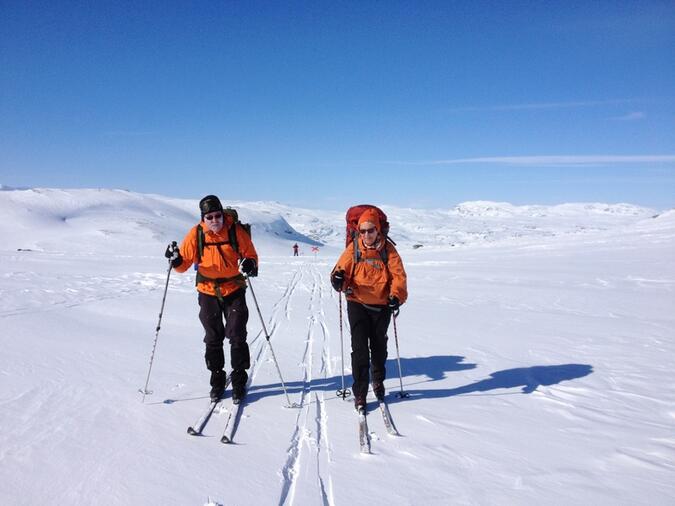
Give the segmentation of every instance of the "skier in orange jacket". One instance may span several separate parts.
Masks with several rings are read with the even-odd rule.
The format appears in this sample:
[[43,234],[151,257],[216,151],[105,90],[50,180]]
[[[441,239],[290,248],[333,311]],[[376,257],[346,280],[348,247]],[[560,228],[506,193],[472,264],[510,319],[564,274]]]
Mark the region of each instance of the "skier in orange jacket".
[[386,374],[385,364],[387,356],[387,331],[393,311],[397,311],[407,298],[407,278],[402,261],[395,247],[382,233],[380,220],[377,211],[370,209],[363,212],[358,221],[359,238],[350,243],[340,257],[331,274],[331,283],[334,289],[346,292],[348,317],[351,331],[353,390],[356,408],[365,406],[369,380],[370,364],[372,360],[372,380],[373,392],[378,399],[383,399],[385,394],[384,381]]
[[[245,388],[248,377],[246,370],[250,368],[250,352],[246,341],[247,333],[248,310],[245,297],[246,283],[245,275],[253,275],[257,272],[258,256],[250,237],[240,224],[235,223],[231,215],[224,211],[218,196],[208,195],[199,202],[202,220],[187,233],[180,246],[178,256],[172,260],[172,266],[178,272],[185,272],[194,264],[197,269],[197,287],[200,310],[199,317],[205,331],[205,359],[207,368],[211,373],[210,382],[211,388],[210,395],[213,400],[219,399],[223,394],[226,383],[223,346],[225,337],[229,340],[232,371],[232,399],[237,404],[245,395]],[[170,257],[171,253],[168,247],[165,255]]]

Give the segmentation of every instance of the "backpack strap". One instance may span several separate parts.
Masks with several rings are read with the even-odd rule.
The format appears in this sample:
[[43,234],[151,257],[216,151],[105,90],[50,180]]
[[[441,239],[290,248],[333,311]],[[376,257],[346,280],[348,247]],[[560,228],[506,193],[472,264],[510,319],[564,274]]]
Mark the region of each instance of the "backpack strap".
[[196,226],[197,244],[197,265],[201,263],[204,249],[207,246],[216,246],[226,266],[227,264],[222,251],[220,248],[221,245],[230,244],[237,255],[239,255],[237,239],[236,238],[236,232],[233,224],[228,231],[228,241],[212,242],[207,242],[204,232],[201,226]]
[[197,249],[197,259],[196,264],[200,264],[203,252],[205,239],[203,230],[200,225],[197,225],[195,231],[196,235]]
[[352,232],[353,254],[354,255],[352,267],[349,278],[353,279],[355,269],[356,265],[361,259],[361,254],[360,249],[358,246],[357,234],[354,232]]
[[234,222],[228,230],[228,234],[229,242],[231,246],[235,252],[238,257],[240,257],[238,242],[236,232],[236,228],[239,224],[238,222]]
[[358,263],[361,259],[361,253],[360,249],[358,245],[357,235],[353,233],[352,238],[353,245],[354,259],[354,264]]
[[[244,259],[239,250],[238,240],[236,235],[237,227],[244,231],[251,238],[251,225],[247,223],[243,223],[239,221],[235,221],[232,225],[228,231],[229,241],[231,246],[237,255],[240,260]],[[258,276],[258,266],[256,261],[255,266],[253,271],[247,277],[254,277]]]
[[390,238],[386,237],[384,247],[380,250],[380,254],[386,269],[388,265],[388,258],[389,256],[387,248],[387,243],[389,239]]

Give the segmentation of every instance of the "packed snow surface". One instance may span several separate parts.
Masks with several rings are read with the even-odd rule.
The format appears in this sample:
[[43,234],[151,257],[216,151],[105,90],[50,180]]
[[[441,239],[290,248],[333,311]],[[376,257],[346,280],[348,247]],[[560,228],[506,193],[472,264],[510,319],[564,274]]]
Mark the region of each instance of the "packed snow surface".
[[[185,433],[208,405],[208,381],[192,271],[168,276],[168,291],[145,403],[138,391],[145,384],[168,272],[163,253],[168,241],[181,239],[198,220],[197,201],[111,190],[2,189],[0,235],[0,504],[350,505],[541,504],[675,504],[675,214],[630,205],[570,204],[555,206],[514,206],[506,203],[468,202],[450,209],[427,210],[384,207],[409,276],[410,299],[390,329],[387,389],[391,413],[401,437],[389,436],[371,393],[368,418],[372,455],[359,454],[357,418],[351,402],[335,397],[344,377],[350,387],[349,332],[345,317],[341,342],[338,295],[330,288],[328,275],[344,244],[344,213],[294,208],[275,202],[224,202],[238,209],[242,221],[250,222],[261,260],[260,275],[251,281],[270,338],[267,342],[249,289],[250,389],[230,446],[219,442],[231,404],[226,398],[198,438]],[[292,257],[292,245],[298,242],[302,256]],[[399,400],[400,385],[411,397]],[[285,392],[269,346],[284,379]]]

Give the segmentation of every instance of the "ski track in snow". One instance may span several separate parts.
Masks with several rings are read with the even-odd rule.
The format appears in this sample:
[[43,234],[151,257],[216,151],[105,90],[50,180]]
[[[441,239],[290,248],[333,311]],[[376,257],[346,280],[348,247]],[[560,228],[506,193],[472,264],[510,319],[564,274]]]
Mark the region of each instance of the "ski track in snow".
[[[302,276],[300,272],[296,271],[284,292],[273,306],[272,312],[267,322],[266,326],[270,344],[279,327],[279,314],[282,309],[286,320],[290,319],[290,301]],[[267,341],[264,331],[262,327],[250,343],[250,348],[255,346],[255,350],[251,355],[251,367],[246,388],[248,392],[256,377],[261,364],[272,361],[272,359],[265,358],[270,345]],[[239,420],[232,420],[234,427],[232,434],[233,439],[238,428]],[[239,415],[244,410],[239,409]],[[254,283],[249,279],[250,284]],[[253,308],[248,309],[251,312]]]
[[[272,337],[276,334],[280,323],[279,314],[282,310],[284,314],[284,319],[290,320],[290,301],[302,276],[300,271],[296,271],[285,290],[272,308],[271,314],[267,322],[266,327],[269,333],[270,342],[272,341]],[[264,361],[268,347],[262,326],[255,338],[250,342],[252,344],[262,338],[255,354],[255,359],[252,358],[251,374],[249,375],[252,381],[257,373],[259,364]],[[248,312],[252,313],[254,308],[250,307]]]
[[[290,301],[302,276],[301,272],[298,269],[294,274],[283,293],[273,306],[271,314],[266,324],[266,327],[269,334],[270,344],[279,327],[279,314],[283,311],[283,318],[287,320],[290,319]],[[249,376],[246,387],[247,393],[250,389],[254,382],[261,365],[261,364],[274,361],[266,358],[269,345],[265,336],[264,330],[261,325],[260,329],[257,333],[249,342],[249,346],[251,351],[251,367],[249,371]],[[226,421],[225,431],[231,424],[232,428],[231,437],[233,441],[239,426],[240,420],[246,404],[245,402],[238,411],[238,415],[235,419]],[[218,413],[227,413],[229,417],[229,410],[235,407],[231,405],[226,409],[222,403]],[[258,312],[253,301],[253,304],[249,304],[249,310],[250,314]],[[253,281],[249,280],[252,285]]]
[[311,391],[315,367],[314,362],[318,357],[318,374],[320,378],[325,379],[332,375],[329,342],[330,335],[324,317],[324,294],[325,286],[316,267],[310,264],[302,276],[311,279],[304,285],[310,292],[308,307],[308,323],[304,349],[301,361],[303,372],[301,396],[301,405],[287,450],[287,458],[280,471],[283,481],[278,505],[295,505],[295,494],[299,481],[304,484],[303,491],[310,489],[309,498],[314,504],[333,505],[332,481],[330,473],[331,453],[328,431],[328,419],[323,391]]

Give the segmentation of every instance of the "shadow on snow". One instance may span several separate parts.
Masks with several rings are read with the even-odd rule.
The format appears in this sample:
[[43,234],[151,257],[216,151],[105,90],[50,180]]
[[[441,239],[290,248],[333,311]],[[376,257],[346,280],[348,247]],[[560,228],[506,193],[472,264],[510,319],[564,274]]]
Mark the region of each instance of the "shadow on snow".
[[[506,389],[520,389],[520,393],[529,394],[533,392],[540,386],[548,386],[584,377],[594,372],[592,366],[584,364],[567,364],[525,367],[502,370],[492,373],[488,378],[454,388],[436,389],[430,388],[410,390],[408,386],[434,382],[445,379],[448,373],[477,368],[476,364],[464,363],[464,357],[456,356],[431,356],[429,357],[401,358],[404,391],[411,396],[407,399],[441,398]],[[342,387],[342,377],[339,375],[334,377],[314,379],[309,382],[297,381],[285,383],[288,394],[293,397],[290,402],[297,401],[297,396],[304,391],[314,391],[335,392]],[[389,403],[400,401],[396,395],[400,390],[398,367],[395,359],[389,359],[387,363],[387,383]],[[247,402],[251,403],[265,397],[284,395],[280,383],[264,385],[252,385],[247,396]],[[351,375],[346,374],[344,380],[346,388],[351,388]],[[415,377],[419,381],[406,385],[405,377]]]

